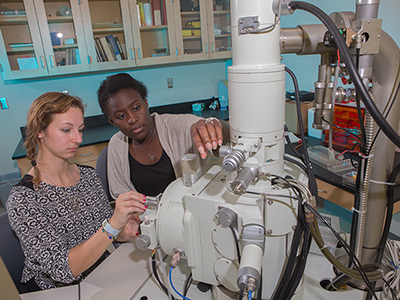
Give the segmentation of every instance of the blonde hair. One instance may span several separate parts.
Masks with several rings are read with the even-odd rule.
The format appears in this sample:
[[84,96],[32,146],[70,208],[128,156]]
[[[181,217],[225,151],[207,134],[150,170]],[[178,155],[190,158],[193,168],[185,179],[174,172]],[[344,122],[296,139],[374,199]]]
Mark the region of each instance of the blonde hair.
[[27,119],[26,132],[24,145],[27,150],[27,157],[31,162],[34,167],[34,174],[32,182],[37,186],[39,186],[40,180],[40,175],[37,167],[35,167],[37,155],[38,155],[37,148],[39,144],[39,133],[46,131],[50,123],[53,121],[54,115],[65,113],[72,107],[79,108],[82,112],[84,114],[85,107],[82,102],[82,100],[78,97],[58,92],[50,92],[43,94],[34,100],[28,112]]

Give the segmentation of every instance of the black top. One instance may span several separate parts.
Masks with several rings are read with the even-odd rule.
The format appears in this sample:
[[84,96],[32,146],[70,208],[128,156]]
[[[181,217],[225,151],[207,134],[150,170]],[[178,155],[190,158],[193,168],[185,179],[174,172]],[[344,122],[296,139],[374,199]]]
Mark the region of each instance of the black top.
[[143,194],[147,196],[156,196],[160,193],[163,193],[165,189],[170,183],[176,179],[176,178],[171,161],[164,150],[163,151],[160,160],[155,163],[150,165],[146,165],[142,164],[135,160],[129,152],[129,163],[131,172],[130,173],[131,181],[135,187],[138,192]]

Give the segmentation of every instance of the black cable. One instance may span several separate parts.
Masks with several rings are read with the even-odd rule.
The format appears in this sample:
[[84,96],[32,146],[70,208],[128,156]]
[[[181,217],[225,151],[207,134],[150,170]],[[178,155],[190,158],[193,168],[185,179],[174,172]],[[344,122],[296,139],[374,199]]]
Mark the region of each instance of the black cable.
[[389,284],[384,278],[382,278],[383,282],[389,287],[389,289],[391,292],[393,299],[394,300],[398,300],[398,299],[395,292],[391,286]]
[[241,261],[241,256],[239,246],[238,238],[236,234],[235,230],[232,225],[231,223],[229,226],[229,227],[231,231],[235,241],[235,243],[238,259],[239,265]]
[[186,296],[190,286],[192,283],[193,282],[192,277],[192,272],[191,272],[186,280],[184,285],[183,296],[187,297]]
[[355,266],[357,271],[358,271],[367,287],[369,291],[371,291],[376,299],[378,299],[373,288],[371,286],[371,282],[369,281],[365,271],[357,257],[356,257],[354,253],[336,230],[332,228],[332,227],[314,208],[306,202],[303,204],[322,222],[330,229],[335,236],[342,244],[344,249],[348,255],[349,259],[353,260]]
[[[358,118],[360,126],[360,130],[362,139],[362,147],[361,149],[362,153],[366,153],[365,145],[366,139],[366,134],[363,117],[362,116],[361,106],[360,101],[360,97],[358,93],[356,93],[356,106]],[[360,49],[358,48],[356,48],[356,64],[357,74],[359,70],[359,65]]]
[[375,121],[389,139],[398,147],[400,147],[400,137],[397,132],[397,128],[395,131],[382,115],[371,98],[366,87],[365,87],[361,78],[354,64],[349,50],[341,34],[336,26],[329,16],[316,6],[302,1],[294,1],[290,3],[291,8],[295,10],[297,9],[304,10],[311,13],[319,19],[327,28],[333,36],[343,58],[346,64],[347,69],[352,79],[353,83],[356,88],[358,93],[363,100],[364,104]]
[[[398,94],[400,90],[400,81],[395,92],[395,93],[385,115],[385,119],[386,119],[390,112],[394,104]],[[371,144],[370,150],[373,146],[381,130],[380,128],[379,128]],[[368,157],[369,153],[369,151],[367,154]],[[399,70],[400,72],[400,69]]]
[[[360,140],[363,144],[364,143],[362,139],[362,138],[357,135],[353,133],[349,130],[345,128],[338,126],[335,124],[330,124],[330,122],[324,118],[322,116],[321,119],[325,122],[337,128],[346,132]],[[364,153],[363,149],[360,145],[361,152]]]
[[[160,286],[164,292],[168,295],[169,295],[168,290],[161,281],[158,275],[157,270],[155,255],[155,250],[154,253],[152,255],[152,270],[153,274],[157,281]],[[172,299],[176,299],[172,296],[171,294]]]
[[307,149],[306,144],[304,129],[304,126],[302,122],[302,117],[300,107],[301,106],[300,99],[300,95],[299,88],[296,76],[295,75],[288,67],[285,67],[285,71],[289,74],[292,79],[295,90],[295,94],[297,113],[298,123],[300,131],[300,134],[304,149],[304,160],[305,164],[307,167],[307,173],[309,180],[309,187],[312,194],[316,197],[318,196],[318,189],[316,183],[315,177],[311,169],[311,164],[309,158]]
[[245,287],[245,285],[246,284],[242,283],[240,284],[239,299],[240,300],[244,299],[243,298],[244,291]]

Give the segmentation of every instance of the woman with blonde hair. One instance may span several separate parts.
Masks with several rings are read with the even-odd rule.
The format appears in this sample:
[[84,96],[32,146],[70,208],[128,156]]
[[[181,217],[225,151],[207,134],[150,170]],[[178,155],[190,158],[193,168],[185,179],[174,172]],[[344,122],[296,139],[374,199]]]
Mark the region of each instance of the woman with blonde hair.
[[84,106],[79,98],[56,92],[49,92],[40,96],[33,102],[29,111],[26,129],[26,140],[27,156],[31,161],[33,167],[11,191],[6,206],[11,226],[19,238],[25,258],[25,264],[21,282],[26,283],[29,291],[59,287],[80,282],[99,264],[104,260],[108,253],[107,249],[113,241],[125,241],[138,235],[138,212],[146,211],[145,196],[136,192],[129,192],[119,195],[116,201],[115,212],[111,208],[99,178],[92,167],[77,165],[69,162],[76,152],[82,140],[82,132],[84,128]]

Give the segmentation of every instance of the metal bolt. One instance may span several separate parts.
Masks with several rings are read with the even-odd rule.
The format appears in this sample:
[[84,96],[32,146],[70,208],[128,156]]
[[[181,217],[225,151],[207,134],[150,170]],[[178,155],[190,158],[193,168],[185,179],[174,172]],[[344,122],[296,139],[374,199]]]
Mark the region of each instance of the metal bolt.
[[273,204],[273,200],[269,199],[268,202],[269,205],[272,205]]
[[296,230],[296,225],[293,225],[292,228],[294,230]]
[[268,229],[266,233],[268,234],[266,235],[271,235],[273,231],[271,230],[273,229]]

